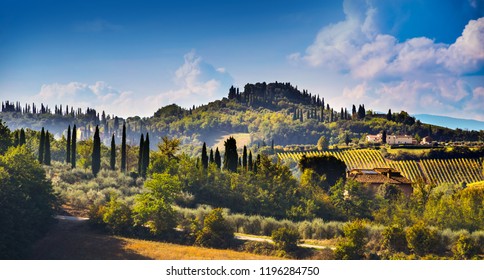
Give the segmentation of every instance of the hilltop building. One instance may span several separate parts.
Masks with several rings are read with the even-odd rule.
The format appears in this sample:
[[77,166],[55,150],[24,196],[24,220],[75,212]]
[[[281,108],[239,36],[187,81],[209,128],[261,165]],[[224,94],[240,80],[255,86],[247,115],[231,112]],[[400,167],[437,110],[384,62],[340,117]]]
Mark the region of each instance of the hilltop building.
[[[391,145],[406,144],[417,144],[417,141],[412,136],[406,135],[387,135],[386,139],[386,143]],[[369,143],[382,143],[382,133],[375,135],[367,135],[365,140]]]
[[392,168],[375,168],[373,169],[354,169],[347,172],[347,178],[352,179],[358,182],[362,183],[366,185],[371,189],[373,193],[377,192],[379,187],[384,184],[397,186],[405,195],[410,196],[413,191],[412,182],[408,179],[406,177],[402,176],[400,172]]

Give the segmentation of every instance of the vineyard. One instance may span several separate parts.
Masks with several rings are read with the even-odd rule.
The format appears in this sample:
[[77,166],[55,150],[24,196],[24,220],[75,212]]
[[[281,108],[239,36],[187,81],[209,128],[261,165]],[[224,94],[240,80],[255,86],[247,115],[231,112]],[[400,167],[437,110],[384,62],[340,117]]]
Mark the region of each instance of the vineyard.
[[454,159],[426,159],[418,161],[410,160],[395,161],[385,160],[379,151],[370,149],[361,149],[359,150],[331,151],[290,152],[278,153],[279,160],[284,160],[291,159],[297,161],[301,159],[303,155],[312,156],[331,155],[345,162],[348,170],[355,169],[371,169],[379,167],[390,167],[402,173],[402,175],[414,182],[420,179],[430,183],[440,184],[445,182],[454,183],[459,183],[463,182],[470,183],[484,180],[483,171],[483,158],[479,159],[460,158]]

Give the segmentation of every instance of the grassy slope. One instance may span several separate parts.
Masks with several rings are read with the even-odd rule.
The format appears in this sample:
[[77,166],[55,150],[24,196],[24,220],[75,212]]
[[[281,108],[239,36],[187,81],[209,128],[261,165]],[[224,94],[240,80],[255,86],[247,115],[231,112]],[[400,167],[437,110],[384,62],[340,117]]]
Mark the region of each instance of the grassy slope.
[[140,240],[102,234],[96,232],[90,229],[86,222],[77,222],[61,220],[52,229],[47,235],[35,245],[32,259],[62,260],[144,260],[148,259],[169,260],[183,259],[202,260],[236,260],[259,259],[275,259],[270,257],[227,250],[210,249],[159,242]]

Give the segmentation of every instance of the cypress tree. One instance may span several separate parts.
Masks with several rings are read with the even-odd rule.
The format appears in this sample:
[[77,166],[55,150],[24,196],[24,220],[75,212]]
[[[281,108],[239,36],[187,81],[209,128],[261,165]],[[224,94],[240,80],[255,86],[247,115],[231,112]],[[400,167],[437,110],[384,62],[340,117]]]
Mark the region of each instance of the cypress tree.
[[111,148],[110,165],[110,169],[114,171],[115,170],[116,158],[116,153],[115,138],[113,133],[111,143]]
[[247,149],[245,145],[244,146],[242,160],[242,165],[244,170],[247,170],[247,163],[248,165],[247,158]]
[[390,121],[392,120],[392,113],[390,108],[387,114],[387,120]]
[[121,170],[122,172],[126,172],[126,127],[124,122],[123,124],[122,138],[121,153]]
[[143,151],[144,141],[144,136],[145,135],[141,134],[140,139],[139,149],[138,166],[138,173],[141,177],[142,174],[143,168],[143,157],[144,149]]
[[382,135],[382,143],[385,144],[387,143],[387,134],[386,130],[383,130]]
[[238,159],[236,141],[233,137],[229,137],[224,143],[225,148],[224,161],[224,168],[230,171],[235,172],[237,171]]
[[257,157],[256,161],[253,167],[254,173],[257,173],[258,171],[258,167],[261,161],[260,154],[258,154]]
[[48,130],[46,131],[44,142],[45,142],[44,153],[44,161],[43,161],[45,165],[51,165],[51,156],[50,139],[50,135],[48,131]]
[[206,143],[204,142],[202,147],[201,162],[204,169],[207,169],[208,167],[208,161],[209,159],[207,154]]
[[221,167],[221,158],[220,153],[217,146],[216,150],[214,160],[215,163],[220,170]]
[[100,170],[101,160],[101,145],[100,140],[99,129],[97,125],[95,131],[95,132],[93,140],[92,162],[92,172],[94,176],[97,176]]
[[251,151],[249,151],[248,160],[248,170],[251,171],[253,170],[253,162],[252,155]]
[[45,136],[44,127],[42,127],[40,137],[39,146],[38,159],[39,163],[43,163],[44,156],[45,142]]
[[210,163],[214,163],[214,156],[213,149],[210,149],[210,154],[209,161]]
[[19,130],[16,130],[14,133],[14,146],[19,146],[20,139],[19,138]]
[[143,147],[143,161],[142,172],[144,177],[146,177],[148,166],[149,168],[150,150],[150,144],[149,135],[147,132],[146,135],[145,141]]
[[71,164],[72,168],[76,168],[76,150],[77,132],[76,125],[73,126],[72,134],[72,138],[71,153]]
[[66,163],[70,163],[71,155],[71,129],[70,125],[68,126],[67,135],[66,153]]
[[25,144],[26,144],[26,138],[24,129],[22,128],[20,131],[19,145],[21,146]]

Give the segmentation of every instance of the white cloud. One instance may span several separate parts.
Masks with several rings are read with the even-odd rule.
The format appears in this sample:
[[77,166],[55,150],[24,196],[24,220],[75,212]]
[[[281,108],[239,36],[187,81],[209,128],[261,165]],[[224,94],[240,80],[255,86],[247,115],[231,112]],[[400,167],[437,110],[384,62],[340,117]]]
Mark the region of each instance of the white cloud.
[[51,107],[55,105],[71,106],[85,110],[88,106],[101,112],[103,110],[107,113],[125,117],[137,115],[142,116],[150,116],[160,107],[175,103],[186,108],[196,105],[204,104],[227,95],[228,89],[233,82],[231,76],[224,70],[218,69],[204,62],[201,57],[196,55],[193,50],[184,56],[184,63],[175,71],[173,80],[174,84],[174,89],[158,94],[149,95],[145,96],[128,91],[119,90],[103,81],[98,81],[92,84],[77,82],[72,82],[65,84],[55,83],[42,85],[39,93],[31,98],[34,102],[47,104]]
[[330,70],[342,73],[350,85],[344,88],[341,97],[333,98],[337,105],[345,104],[344,100],[353,100],[367,104],[372,103],[377,110],[402,107],[411,112],[434,111],[432,113],[462,115],[473,113],[478,119],[484,119],[484,112],[476,106],[471,105],[468,100],[473,100],[482,107],[484,105],[480,97],[481,91],[474,89],[463,80],[463,75],[478,73],[484,69],[484,18],[469,21],[462,33],[453,44],[444,44],[425,37],[411,38],[402,42],[393,36],[380,32],[378,24],[378,9],[368,1],[345,0],[342,6],[346,17],[343,21],[323,27],[318,33],[313,43],[302,53],[297,52],[289,55],[288,59],[292,62],[305,64],[315,70],[326,71]]
[[158,104],[163,105],[174,103],[186,108],[196,105],[204,104],[226,96],[229,88],[233,81],[231,77],[224,68],[217,68],[203,61],[201,57],[196,55],[195,50],[184,55],[184,64],[176,70],[174,81],[178,88],[167,91],[155,96],[150,96],[149,99]]

